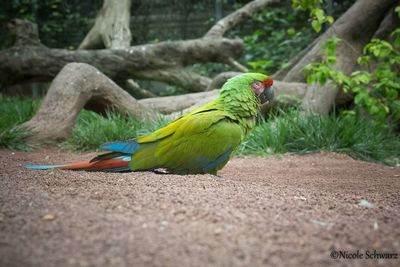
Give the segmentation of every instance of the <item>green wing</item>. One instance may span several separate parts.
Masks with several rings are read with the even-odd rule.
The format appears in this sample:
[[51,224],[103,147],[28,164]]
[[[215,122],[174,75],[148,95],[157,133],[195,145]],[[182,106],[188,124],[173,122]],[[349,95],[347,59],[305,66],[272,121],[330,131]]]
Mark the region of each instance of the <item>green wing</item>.
[[[178,127],[179,128],[183,123],[187,122],[190,117],[195,114],[206,113],[212,111],[220,111],[220,109],[219,105],[214,102],[211,102],[207,104],[188,113],[180,117],[166,126],[155,131],[147,135],[137,138],[136,142],[141,143],[139,144],[155,142],[167,137],[175,133]],[[214,121],[210,121],[211,124]],[[216,118],[214,119],[218,119],[220,118]]]
[[133,170],[139,170],[152,169],[160,167],[165,168],[177,173],[216,173],[216,171],[224,166],[237,149],[244,137],[244,131],[240,124],[226,112],[210,105],[192,112],[178,119],[165,127],[158,130],[146,136],[137,139],[137,143],[141,144],[141,148],[134,154],[130,165]]

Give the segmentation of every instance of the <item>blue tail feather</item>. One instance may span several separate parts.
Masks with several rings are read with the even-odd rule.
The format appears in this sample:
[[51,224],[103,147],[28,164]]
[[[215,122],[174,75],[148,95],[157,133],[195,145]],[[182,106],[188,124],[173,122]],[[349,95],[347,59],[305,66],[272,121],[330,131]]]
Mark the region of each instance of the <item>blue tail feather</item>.
[[[61,169],[78,170],[95,171],[99,171],[99,170],[107,172],[122,172],[131,171],[131,170],[128,164],[131,159],[131,155],[121,155],[112,158],[108,158],[104,160],[101,160],[94,162],[85,161],[81,162],[75,162],[66,164],[50,165],[36,165],[28,164],[23,166],[26,168],[36,170],[44,170],[60,168]],[[120,164],[121,160],[127,164]],[[112,165],[114,161],[114,166]]]
[[125,161],[131,161],[131,156],[129,155],[121,155],[123,156],[118,156],[114,158],[120,158]]
[[104,144],[99,147],[100,149],[105,150],[130,154],[134,154],[136,151],[140,146],[140,144],[135,141],[130,141],[126,142],[113,142]]
[[28,164],[23,166],[25,167],[25,168],[37,170],[44,170],[56,168],[62,167],[64,165],[34,165]]
[[[115,172],[123,172],[131,170],[127,162],[131,161],[131,155],[141,146],[137,142],[131,141],[133,142],[115,142],[102,145],[100,148],[106,150],[111,150],[112,152],[97,156],[94,161],[75,162],[66,164],[52,165],[34,165],[30,164],[23,166],[26,168],[36,170],[45,170],[59,168],[66,169],[83,170],[94,171],[100,169],[104,171]],[[118,162],[112,160],[121,160],[126,163],[119,167]],[[111,168],[112,164],[117,164],[117,167]],[[125,153],[122,155],[120,154]]]

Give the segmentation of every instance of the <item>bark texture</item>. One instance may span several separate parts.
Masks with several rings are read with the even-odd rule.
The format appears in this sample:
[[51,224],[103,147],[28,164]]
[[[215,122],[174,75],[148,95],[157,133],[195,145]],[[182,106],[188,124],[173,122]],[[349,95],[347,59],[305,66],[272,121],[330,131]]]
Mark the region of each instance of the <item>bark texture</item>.
[[[80,46],[81,49],[104,47],[114,49],[110,50],[82,51],[74,51],[59,49],[50,49],[36,43],[23,42],[23,46],[18,40],[29,39],[27,35],[19,35],[13,47],[0,52],[0,84],[4,86],[31,81],[49,81],[54,78],[64,65],[73,62],[77,62],[91,64],[123,87],[127,79],[136,78],[156,80],[176,85],[190,92],[203,91],[208,87],[210,79],[190,72],[179,70],[183,67],[197,63],[216,62],[225,63],[240,71],[247,71],[247,69],[235,60],[240,57],[243,50],[243,42],[239,39],[231,39],[223,38],[224,33],[244,21],[253,14],[260,11],[268,5],[279,0],[254,0],[216,23],[202,38],[192,40],[169,42],[162,42],[158,44],[129,47],[130,33],[128,28],[130,0],[115,1],[105,0],[102,8],[98,15],[94,26]],[[20,21],[22,28],[36,27],[26,22]],[[113,48],[123,48],[118,51]],[[11,73],[13,79],[9,79]],[[34,38],[39,42],[39,38]]]
[[138,98],[149,98],[158,97],[155,94],[145,89],[141,88],[139,84],[132,79],[128,79],[126,82],[126,84],[125,88],[133,97]]
[[129,29],[131,0],[104,0],[103,5],[96,18],[95,23],[80,45],[78,49],[94,49],[98,48],[117,49],[125,49],[129,48],[131,40],[131,33]]
[[[29,81],[49,81],[56,76],[61,69],[67,64],[73,62],[86,63],[95,67],[119,84],[124,85],[126,80],[132,77],[139,76],[145,76],[146,71],[166,70],[171,73],[170,78],[166,75],[148,77],[154,79],[163,79],[166,81],[175,81],[181,85],[189,87],[192,91],[192,82],[185,82],[181,79],[175,79],[173,73],[170,69],[174,69],[198,63],[215,62],[224,62],[226,58],[231,57],[236,58],[241,54],[243,47],[242,41],[238,39],[232,39],[220,38],[216,39],[206,38],[192,40],[164,42],[150,45],[134,46],[126,50],[112,50],[108,49],[98,50],[82,50],[72,51],[64,49],[50,49],[42,45],[19,45],[0,51],[0,84],[4,86]],[[202,83],[206,84],[203,78]]]
[[13,40],[14,44],[14,46],[28,46],[26,45],[40,46],[41,44],[39,37],[37,25],[23,20],[17,19],[12,19],[7,25],[7,27]]
[[173,84],[185,89],[186,91],[191,92],[199,92],[204,91],[210,85],[211,79],[207,77],[198,74],[182,68],[175,68],[171,69],[167,69],[151,70],[135,72],[134,78],[147,80],[151,80],[163,82],[169,84]]
[[148,98],[139,100],[139,103],[153,110],[165,115],[171,115],[171,113],[173,118],[175,113],[183,114],[186,112],[200,106],[213,100],[218,96],[219,90],[212,90],[212,91],[193,93],[175,96],[169,96],[152,98]]
[[257,13],[263,10],[267,6],[273,3],[279,2],[279,0],[256,0],[250,2],[241,8],[225,17],[220,20],[206,33],[205,37],[215,38],[216,37],[221,37],[228,31],[233,28],[247,19],[253,14]]
[[78,114],[83,107],[98,112],[103,112],[107,109],[114,109],[122,113],[142,119],[156,119],[157,113],[141,104],[106,76],[90,65],[79,63],[71,63],[66,65],[53,81],[44,100],[35,116],[29,121],[21,125],[32,133],[29,139],[31,141],[40,141],[49,142],[67,138],[69,135],[75,123]]

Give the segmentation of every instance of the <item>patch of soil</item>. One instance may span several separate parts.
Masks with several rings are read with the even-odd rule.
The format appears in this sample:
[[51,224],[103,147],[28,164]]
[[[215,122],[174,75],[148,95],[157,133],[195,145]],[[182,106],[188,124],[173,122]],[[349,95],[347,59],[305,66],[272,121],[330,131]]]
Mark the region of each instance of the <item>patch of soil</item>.
[[[52,148],[30,153],[0,150],[0,266],[283,266],[400,266],[400,167],[391,167],[354,160],[344,155],[325,153],[302,156],[286,156],[274,158],[235,158],[219,173],[223,179],[210,175],[162,175],[149,172],[127,173],[122,174],[63,171],[59,170],[37,171],[24,169],[22,165],[29,163],[38,164],[57,163],[90,159],[94,154],[73,154]],[[362,254],[362,259],[332,259],[331,254],[333,250]],[[398,253],[398,259],[367,259],[367,252],[373,257],[379,253]]]

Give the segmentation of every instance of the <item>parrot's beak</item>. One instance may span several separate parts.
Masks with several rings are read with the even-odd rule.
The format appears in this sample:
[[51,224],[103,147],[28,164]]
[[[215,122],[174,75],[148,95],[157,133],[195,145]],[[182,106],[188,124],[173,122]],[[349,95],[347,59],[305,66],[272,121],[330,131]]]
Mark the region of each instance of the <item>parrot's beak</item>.
[[263,104],[267,102],[272,102],[272,101],[274,97],[274,90],[273,86],[269,86],[258,96],[260,100],[261,104]]

